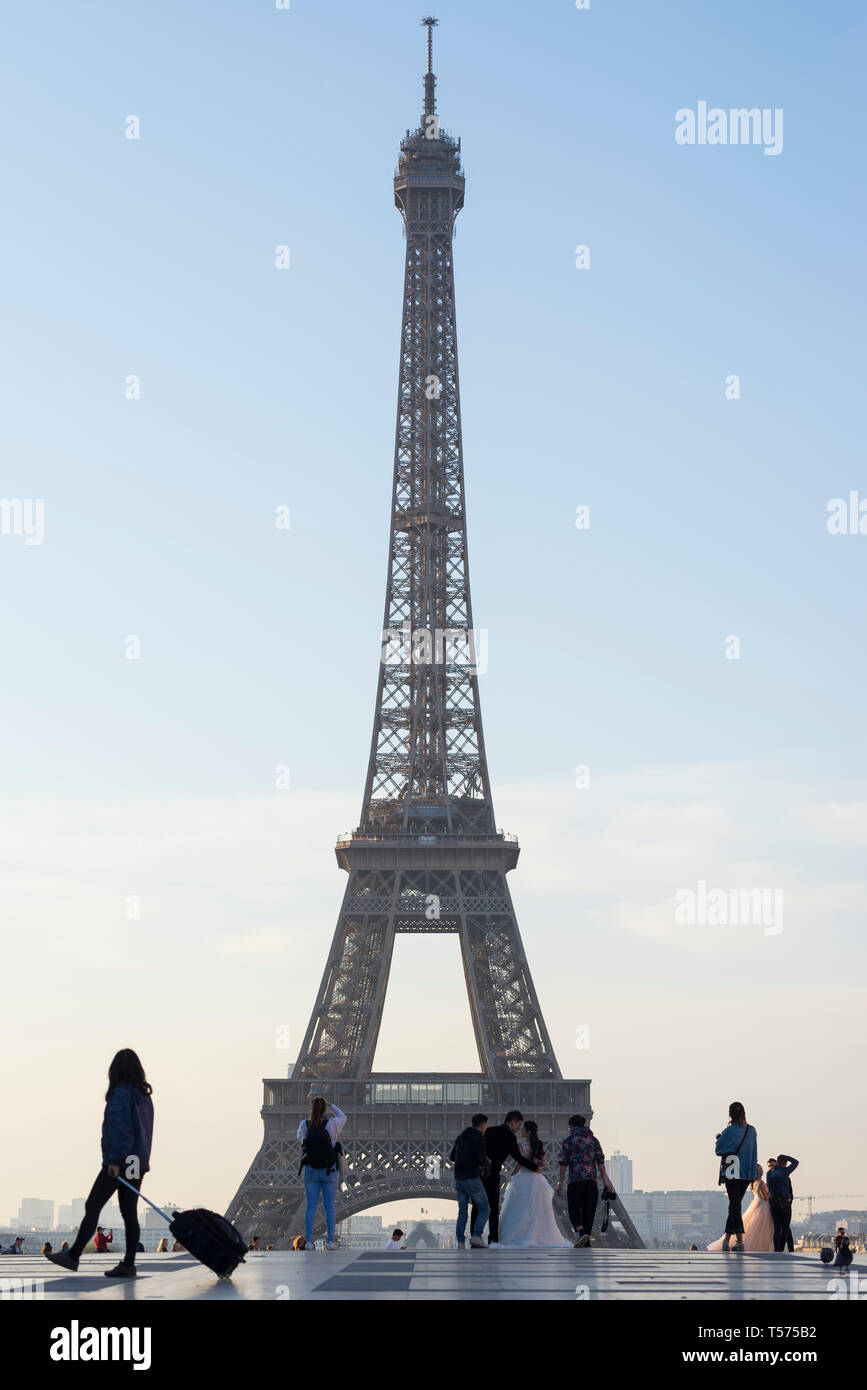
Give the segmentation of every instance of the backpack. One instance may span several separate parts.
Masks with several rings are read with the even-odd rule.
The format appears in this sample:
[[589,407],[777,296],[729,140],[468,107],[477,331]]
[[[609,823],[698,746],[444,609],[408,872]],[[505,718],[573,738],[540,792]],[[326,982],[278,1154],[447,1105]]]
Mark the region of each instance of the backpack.
[[315,1169],[325,1169],[329,1172],[337,1166],[337,1156],[329,1133],[325,1125],[312,1127],[308,1124],[306,1135],[302,1143],[302,1156],[299,1172],[305,1164]]

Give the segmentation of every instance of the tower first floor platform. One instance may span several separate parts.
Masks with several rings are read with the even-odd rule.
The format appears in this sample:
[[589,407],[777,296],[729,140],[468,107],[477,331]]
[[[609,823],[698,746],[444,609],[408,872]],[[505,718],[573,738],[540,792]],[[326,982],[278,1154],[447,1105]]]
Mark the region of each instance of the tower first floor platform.
[[[591,1122],[590,1080],[492,1079],[471,1073],[423,1074],[389,1072],[355,1079],[297,1078],[266,1079],[262,1114],[265,1130],[261,1147],[226,1214],[247,1238],[259,1233],[262,1243],[284,1246],[303,1231],[304,1185],[298,1170],[302,1151],[297,1135],[299,1123],[308,1117],[311,1096],[322,1095],[348,1115],[340,1140],[346,1156],[347,1174],[336,1201],[339,1221],[374,1206],[400,1199],[454,1199],[454,1175],[448,1157],[456,1137],[479,1111],[487,1115],[490,1124],[499,1123],[514,1108],[537,1123],[550,1160],[546,1176],[556,1184],[559,1143],[569,1131],[569,1118],[578,1112]],[[611,1223],[602,1243],[636,1245],[643,1244],[621,1203],[612,1204]],[[564,1234],[571,1234],[564,1200],[555,1198],[555,1213]],[[324,1230],[324,1218],[320,1210],[317,1236]]]

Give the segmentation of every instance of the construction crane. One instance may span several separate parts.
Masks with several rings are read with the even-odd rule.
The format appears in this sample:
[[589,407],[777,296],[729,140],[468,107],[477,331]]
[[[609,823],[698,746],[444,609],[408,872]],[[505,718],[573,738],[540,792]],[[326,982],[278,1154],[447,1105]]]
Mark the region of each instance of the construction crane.
[[807,1217],[808,1221],[812,1221],[813,1215],[813,1201],[816,1200],[844,1197],[862,1197],[866,1194],[860,1193],[850,1193],[846,1194],[817,1194],[797,1196],[793,1199],[796,1201],[806,1201],[808,1204],[808,1210]]

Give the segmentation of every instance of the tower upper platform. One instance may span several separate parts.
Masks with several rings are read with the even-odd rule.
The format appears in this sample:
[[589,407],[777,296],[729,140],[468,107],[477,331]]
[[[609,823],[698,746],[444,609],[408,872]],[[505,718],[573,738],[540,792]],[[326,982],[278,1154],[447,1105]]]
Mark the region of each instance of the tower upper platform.
[[432,69],[432,28],[438,21],[429,17],[422,21],[428,28],[428,66],[424,81],[424,105],[419,126],[413,132],[408,129],[400,144],[401,153],[394,180],[395,202],[408,228],[418,221],[427,222],[429,218],[416,216],[427,204],[413,198],[413,189],[422,194],[446,189],[451,195],[442,207],[448,212],[451,224],[463,204],[465,183],[461,160],[460,139],[456,140],[441,127],[436,110],[435,91],[436,79]]

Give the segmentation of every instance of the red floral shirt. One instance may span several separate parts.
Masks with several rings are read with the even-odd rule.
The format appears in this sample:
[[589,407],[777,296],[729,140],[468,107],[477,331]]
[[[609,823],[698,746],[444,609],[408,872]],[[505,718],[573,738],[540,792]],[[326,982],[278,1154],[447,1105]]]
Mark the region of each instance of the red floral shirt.
[[561,1146],[559,1160],[560,1166],[568,1166],[568,1178],[569,1182],[596,1178],[596,1165],[604,1162],[604,1153],[596,1137],[587,1126],[572,1128]]

